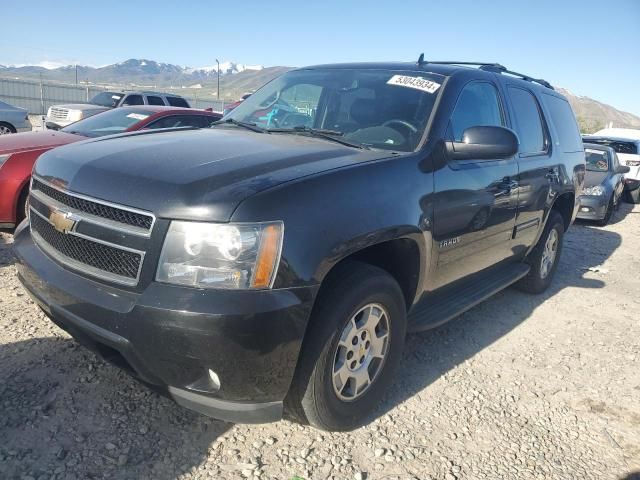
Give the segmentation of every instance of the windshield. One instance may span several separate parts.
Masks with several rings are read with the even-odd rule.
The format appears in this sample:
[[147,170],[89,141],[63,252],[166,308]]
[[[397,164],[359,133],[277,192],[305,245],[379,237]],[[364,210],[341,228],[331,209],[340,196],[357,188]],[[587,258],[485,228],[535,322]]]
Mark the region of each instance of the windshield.
[[77,134],[88,137],[96,137],[114,134],[123,132],[132,126],[151,116],[150,112],[140,109],[124,107],[107,111],[84,119],[70,125],[62,129],[63,132]]
[[91,99],[89,103],[93,104],[108,107],[114,107],[123,96],[123,94],[111,92],[103,92],[98,94]]
[[398,151],[414,151],[422,137],[444,77],[439,75],[416,72],[381,70],[319,69],[315,70],[299,70],[286,73],[251,95],[224,118],[240,122],[251,123],[272,132],[301,134],[310,133],[308,129],[321,129],[363,146]]
[[590,149],[585,149],[586,159],[586,170],[596,172],[604,172],[608,171],[609,167],[609,154],[605,151]]
[[603,139],[597,139],[589,138],[585,142],[608,146],[614,149],[615,152],[621,154],[639,154],[638,148],[635,142],[631,141],[628,142],[615,140]]

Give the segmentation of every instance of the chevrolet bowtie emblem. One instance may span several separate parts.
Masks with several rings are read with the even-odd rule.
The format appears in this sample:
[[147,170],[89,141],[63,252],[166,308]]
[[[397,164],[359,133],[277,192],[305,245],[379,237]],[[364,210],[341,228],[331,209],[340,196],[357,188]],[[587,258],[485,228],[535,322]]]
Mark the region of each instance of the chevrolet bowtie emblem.
[[49,220],[56,230],[61,233],[66,234],[72,231],[75,226],[77,222],[72,213],[56,210],[52,210],[49,216]]

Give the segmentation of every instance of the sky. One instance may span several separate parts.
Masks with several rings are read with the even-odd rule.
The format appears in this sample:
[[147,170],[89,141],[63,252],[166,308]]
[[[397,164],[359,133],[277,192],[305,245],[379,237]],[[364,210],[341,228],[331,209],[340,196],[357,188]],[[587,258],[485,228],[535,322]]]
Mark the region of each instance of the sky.
[[371,1],[349,0],[195,1],[164,6],[164,2],[143,0],[103,2],[30,0],[2,11],[1,38],[11,40],[0,53],[0,64],[38,64],[44,62],[101,66],[136,57],[194,67],[215,65],[215,60],[270,66],[295,66],[354,61],[414,61],[422,51],[426,59],[441,60],[497,62],[513,70],[544,79],[573,93],[587,96],[640,116],[640,0],[421,0]]

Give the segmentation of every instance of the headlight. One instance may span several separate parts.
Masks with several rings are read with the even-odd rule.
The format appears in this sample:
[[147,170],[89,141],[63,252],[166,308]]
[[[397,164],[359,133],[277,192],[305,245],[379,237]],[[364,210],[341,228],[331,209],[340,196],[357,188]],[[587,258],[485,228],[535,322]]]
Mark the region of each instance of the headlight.
[[73,122],[81,120],[84,116],[84,112],[80,110],[70,110],[67,119]]
[[206,288],[233,289],[258,289],[271,287],[276,274],[281,252],[284,226],[281,222],[246,224],[222,224],[176,221],[172,221],[165,240],[159,262],[156,280],[162,282]]
[[598,186],[589,187],[585,187],[583,190],[582,194],[588,196],[599,196],[604,195],[605,191],[605,190],[602,186],[598,185]]
[[3,155],[0,155],[0,167],[6,162],[11,155],[12,154],[7,154]]

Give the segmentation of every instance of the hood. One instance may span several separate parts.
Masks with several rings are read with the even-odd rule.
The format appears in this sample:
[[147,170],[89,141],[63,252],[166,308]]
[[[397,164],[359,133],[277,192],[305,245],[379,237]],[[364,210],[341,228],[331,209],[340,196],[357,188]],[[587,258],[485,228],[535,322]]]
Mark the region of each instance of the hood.
[[390,156],[389,151],[359,150],[320,139],[291,134],[269,134],[249,132],[238,128],[216,128],[190,131],[140,132],[92,140],[52,150],[40,157],[34,168],[35,174],[75,192],[116,203],[153,212],[157,217],[190,220],[227,221],[241,201],[258,192],[288,181],[323,171]]
[[0,136],[0,154],[15,153],[23,151],[42,149],[46,148],[48,149],[85,139],[85,137],[59,131],[46,131],[42,132],[29,132]]
[[99,105],[89,104],[63,104],[61,105],[55,105],[55,108],[62,108],[70,110],[77,110],[81,111],[98,110],[105,111],[111,108]]
[[613,174],[607,171],[608,172],[598,172],[586,170],[585,174],[585,178],[584,187],[590,187],[600,185]]

